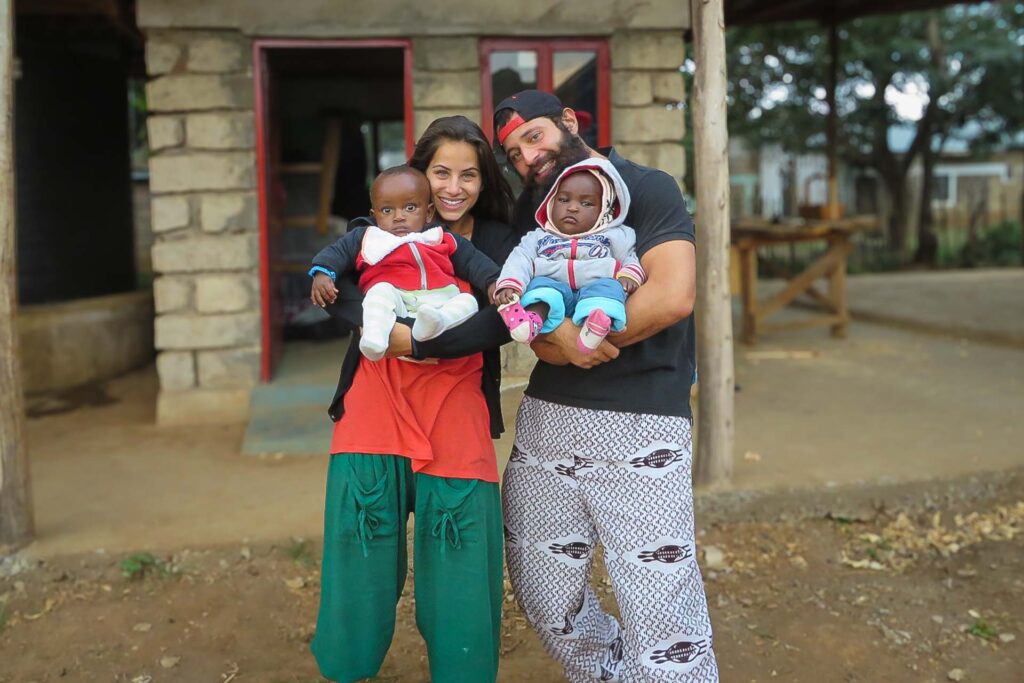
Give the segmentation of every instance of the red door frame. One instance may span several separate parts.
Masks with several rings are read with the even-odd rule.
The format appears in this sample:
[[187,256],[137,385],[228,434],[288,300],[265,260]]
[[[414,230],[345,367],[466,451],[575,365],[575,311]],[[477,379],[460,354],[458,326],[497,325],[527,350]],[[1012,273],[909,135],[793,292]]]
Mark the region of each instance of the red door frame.
[[270,286],[271,259],[268,225],[268,156],[270,139],[269,120],[269,92],[270,74],[266,58],[271,50],[302,49],[390,48],[401,48],[404,52],[404,69],[403,88],[406,155],[411,155],[414,146],[413,125],[412,39],[391,39],[257,39],[253,43],[254,98],[259,218],[259,233],[262,331],[261,348],[261,377],[264,382],[270,381],[275,360],[273,350]]
[[489,65],[489,54],[494,51],[525,50],[535,51],[538,56],[537,74],[538,90],[553,92],[552,69],[552,54],[557,51],[571,51],[594,50],[597,56],[597,102],[599,122],[598,135],[598,146],[603,147],[611,146],[611,121],[610,76],[611,71],[610,48],[607,40],[598,38],[574,39],[530,39],[484,38],[479,41],[479,54],[481,69],[481,122],[489,139],[493,134],[493,90]]

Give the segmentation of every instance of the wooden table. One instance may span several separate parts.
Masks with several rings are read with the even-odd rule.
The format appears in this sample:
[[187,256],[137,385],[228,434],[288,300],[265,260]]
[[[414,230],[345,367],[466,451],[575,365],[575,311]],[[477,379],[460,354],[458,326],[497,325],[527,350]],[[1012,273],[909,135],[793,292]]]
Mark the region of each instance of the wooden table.
[[[847,257],[852,248],[851,238],[856,232],[879,229],[877,216],[856,216],[833,220],[802,220],[778,224],[758,219],[740,219],[731,226],[731,241],[739,256],[740,284],[743,309],[741,339],[744,343],[755,344],[759,333],[819,326],[829,326],[834,337],[844,337],[849,319],[846,281]],[[803,271],[791,277],[782,291],[760,302],[757,297],[757,247],[813,241],[827,242],[827,250]],[[806,294],[823,306],[824,314],[782,323],[766,323],[767,319],[802,294]],[[820,278],[827,278],[827,292],[821,292],[815,285]]]

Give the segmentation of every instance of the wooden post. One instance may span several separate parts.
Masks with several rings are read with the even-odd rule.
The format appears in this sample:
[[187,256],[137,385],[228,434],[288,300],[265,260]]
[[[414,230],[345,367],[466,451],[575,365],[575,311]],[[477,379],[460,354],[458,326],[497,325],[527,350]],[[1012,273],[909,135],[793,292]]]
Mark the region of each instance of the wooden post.
[[698,366],[700,380],[697,453],[695,478],[698,485],[727,485],[732,472],[734,408],[734,375],[733,340],[729,278],[730,219],[726,85],[726,61],[723,12],[723,0],[691,0],[692,27],[696,68],[693,97],[694,111],[693,115],[697,214],[697,262],[698,266],[696,310]]
[[0,0],[0,557],[28,543],[33,538],[34,528],[29,483],[29,472],[23,437],[23,402],[17,350],[17,332],[15,323],[16,303],[14,162],[13,157],[13,0]]
[[826,216],[831,219],[839,219],[838,174],[838,114],[836,102],[836,95],[839,65],[838,48],[839,43],[837,22],[833,17],[829,24],[829,48],[830,52],[829,79],[827,84],[826,97],[828,106],[827,129],[827,147],[828,169],[827,203]]

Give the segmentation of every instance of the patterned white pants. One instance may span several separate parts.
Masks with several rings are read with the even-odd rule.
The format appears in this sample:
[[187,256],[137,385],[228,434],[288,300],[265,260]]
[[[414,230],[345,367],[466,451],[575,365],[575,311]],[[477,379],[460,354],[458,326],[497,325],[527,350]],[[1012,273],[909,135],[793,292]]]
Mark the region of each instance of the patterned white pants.
[[[526,397],[517,416],[515,445],[505,473],[503,485],[507,561],[514,594],[550,655],[561,663],[570,682],[592,681],[717,683],[718,671],[712,647],[712,631],[694,541],[690,419],[574,408]],[[602,543],[606,565],[624,624],[602,611],[589,583],[596,542]]]

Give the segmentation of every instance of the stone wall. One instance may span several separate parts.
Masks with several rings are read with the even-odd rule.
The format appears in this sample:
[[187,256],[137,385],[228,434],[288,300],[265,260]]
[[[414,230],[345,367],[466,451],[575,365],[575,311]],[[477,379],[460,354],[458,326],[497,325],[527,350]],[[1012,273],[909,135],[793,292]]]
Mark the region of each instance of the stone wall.
[[151,80],[148,85],[151,211],[154,240],[152,260],[154,274],[155,340],[160,387],[157,420],[163,423],[243,421],[247,415],[250,388],[258,381],[261,342],[258,271],[258,222],[250,40],[235,32],[185,31],[150,31],[147,36],[146,63]]
[[[164,423],[242,420],[247,416],[250,390],[258,380],[261,342],[258,265],[258,228],[252,70],[250,36],[273,34],[254,24],[241,22],[222,24],[196,19],[190,26],[187,12],[165,14],[175,20],[168,24],[161,18],[170,5],[154,0],[140,0],[140,25],[147,30],[146,62],[151,81],[148,85],[151,201],[156,345],[160,386],[158,420]],[[656,2],[638,15],[625,15],[626,4],[606,0],[594,7],[617,18],[597,31],[589,17],[578,27],[524,20],[489,31],[487,35],[550,35],[556,25],[560,36],[611,34],[612,141],[626,158],[666,170],[683,184],[683,112],[677,105],[685,98],[679,69],[684,57],[683,31],[689,19],[685,3]],[[479,123],[481,99],[478,31],[464,30],[461,35],[424,35],[433,24],[425,19],[413,30],[391,34],[413,37],[414,136],[418,136],[435,117],[460,113]],[[528,349],[518,347],[503,354],[508,375],[527,375],[534,359]],[[207,2],[188,5],[201,14],[228,7],[227,3]],[[330,35],[348,38],[366,36],[368,29],[355,29]],[[302,30],[295,36],[314,37],[322,34]],[[211,30],[209,26],[231,26],[239,30]]]
[[615,33],[611,40],[612,84],[612,140],[620,154],[638,163],[662,169],[673,176],[683,187],[685,166],[685,153],[681,142],[685,134],[683,110],[678,106],[685,101],[683,77],[679,69],[685,57],[685,48],[682,33],[678,31],[635,31]]
[[137,0],[136,7],[137,24],[144,29],[193,27],[237,29],[248,35],[300,37],[385,37],[430,35],[445,36],[483,35],[544,36],[603,35],[615,30],[666,29],[686,30],[690,23],[690,9],[687,0],[589,0],[585,3],[556,0],[482,0],[454,5],[448,0],[348,0],[343,3],[333,0],[290,0],[284,12],[279,0]]
[[413,80],[414,139],[418,138],[430,122],[439,117],[460,114],[480,124],[481,93],[480,57],[478,51],[478,41],[476,37],[464,36],[460,37],[431,38],[425,37],[413,39],[413,57],[414,61]]

